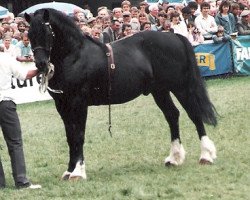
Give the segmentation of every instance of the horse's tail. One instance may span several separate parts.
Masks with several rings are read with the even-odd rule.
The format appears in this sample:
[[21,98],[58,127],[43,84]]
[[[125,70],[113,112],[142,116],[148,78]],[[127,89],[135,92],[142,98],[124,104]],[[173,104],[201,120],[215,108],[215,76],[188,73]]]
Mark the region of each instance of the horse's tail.
[[208,96],[204,81],[201,76],[200,73],[197,63],[193,47],[188,40],[184,37],[180,35],[178,35],[184,44],[186,48],[186,53],[188,60],[187,72],[188,92],[188,98],[189,104],[187,105],[192,105],[192,108],[194,112],[198,115],[202,117],[202,121],[205,123],[215,126],[217,125],[217,120],[216,116],[217,114],[216,110],[214,106],[211,102]]

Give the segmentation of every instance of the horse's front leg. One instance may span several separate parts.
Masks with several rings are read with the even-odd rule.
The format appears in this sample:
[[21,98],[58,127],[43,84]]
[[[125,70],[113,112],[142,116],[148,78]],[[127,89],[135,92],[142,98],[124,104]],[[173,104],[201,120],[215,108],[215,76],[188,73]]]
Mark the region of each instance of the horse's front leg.
[[74,109],[67,113],[63,119],[65,127],[68,145],[69,145],[69,153],[70,157],[68,165],[68,170],[62,175],[62,179],[65,180],[73,180],[86,179],[85,163],[84,161],[83,148],[85,136],[85,131],[87,115],[87,105],[84,109],[80,109],[76,110]]

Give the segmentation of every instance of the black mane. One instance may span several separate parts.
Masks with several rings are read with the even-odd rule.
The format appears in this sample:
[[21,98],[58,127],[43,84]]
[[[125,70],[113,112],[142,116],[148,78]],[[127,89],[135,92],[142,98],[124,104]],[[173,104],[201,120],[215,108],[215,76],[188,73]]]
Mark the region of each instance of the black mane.
[[60,34],[55,36],[59,37],[60,43],[62,45],[64,44],[66,40],[68,41],[68,45],[71,45],[64,48],[71,48],[72,50],[76,50],[81,48],[84,44],[84,40],[86,39],[91,41],[103,48],[105,48],[103,43],[102,43],[83,33],[81,29],[78,27],[74,21],[73,17],[68,16],[61,12],[54,9],[44,9],[40,9],[34,13],[34,16],[43,16],[43,15],[45,11],[46,10],[49,12],[49,16],[50,20],[49,21],[56,35],[57,30],[59,30]]

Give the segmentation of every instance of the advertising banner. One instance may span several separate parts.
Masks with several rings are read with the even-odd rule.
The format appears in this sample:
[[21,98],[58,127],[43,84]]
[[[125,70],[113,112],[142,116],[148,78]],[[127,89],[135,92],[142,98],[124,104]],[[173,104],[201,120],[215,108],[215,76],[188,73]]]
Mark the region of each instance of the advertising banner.
[[238,39],[237,40],[233,40],[233,50],[234,66],[235,72],[239,74],[246,75],[250,75],[250,36],[240,36],[236,38]]
[[199,45],[194,48],[195,53],[198,65],[200,67],[200,71],[202,76],[210,76],[224,74],[228,73],[233,71],[233,65],[231,51],[231,47],[230,42],[225,42],[227,43],[223,43],[217,44],[211,43]]

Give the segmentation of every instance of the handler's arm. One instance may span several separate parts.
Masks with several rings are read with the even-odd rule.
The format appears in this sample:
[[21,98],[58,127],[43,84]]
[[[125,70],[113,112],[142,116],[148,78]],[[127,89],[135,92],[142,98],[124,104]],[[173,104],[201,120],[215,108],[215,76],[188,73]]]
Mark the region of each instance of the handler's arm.
[[34,69],[36,70],[29,70],[26,76],[26,79],[30,79],[37,75],[38,73],[38,69]]

